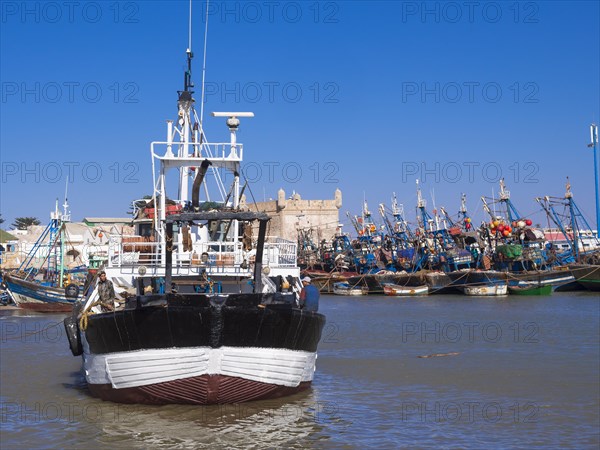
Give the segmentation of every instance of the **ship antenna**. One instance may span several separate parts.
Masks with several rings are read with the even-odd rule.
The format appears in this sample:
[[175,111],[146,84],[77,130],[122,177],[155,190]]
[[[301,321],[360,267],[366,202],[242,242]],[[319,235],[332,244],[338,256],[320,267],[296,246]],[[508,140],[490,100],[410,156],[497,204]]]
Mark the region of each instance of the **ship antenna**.
[[190,0],[189,3],[189,19],[188,48],[191,52],[192,46],[192,0]]
[[[205,33],[204,37],[203,60],[202,76],[201,97],[200,124],[201,128],[201,139],[203,134],[203,116],[204,108],[205,86],[206,63],[207,43],[208,24],[209,10],[209,0],[207,0],[206,5],[206,12]],[[191,0],[190,1],[190,11],[191,9]],[[191,21],[190,23],[190,31],[191,29]],[[191,11],[190,16],[191,18]]]
[[188,43],[188,47],[186,51],[187,57],[187,69],[184,75],[184,92],[189,92],[191,95],[194,92],[190,89],[194,87],[194,85],[191,79],[191,61],[193,57],[192,46],[192,0],[190,0],[189,7],[189,22]]

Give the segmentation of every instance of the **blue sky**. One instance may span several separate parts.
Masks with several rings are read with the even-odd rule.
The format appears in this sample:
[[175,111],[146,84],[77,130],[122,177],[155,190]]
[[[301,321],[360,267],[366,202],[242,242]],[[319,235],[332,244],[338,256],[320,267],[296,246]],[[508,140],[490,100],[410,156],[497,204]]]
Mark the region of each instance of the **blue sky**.
[[[480,197],[498,191],[498,179],[503,175],[520,212],[542,221],[535,195],[563,195],[566,176],[570,176],[576,200],[591,220],[594,216],[593,152],[587,148],[590,124],[600,117],[600,11],[598,2],[212,2],[209,19],[206,111],[238,110],[255,112],[256,117],[242,122],[239,139],[245,146],[245,161],[256,199],[275,197],[279,187],[311,199],[332,198],[336,187],[343,191],[342,215],[359,212],[364,195],[373,211],[395,192],[412,220],[416,201],[415,179],[420,177],[428,205],[444,206],[451,213],[458,211],[461,191],[468,195],[468,207],[478,220],[483,218]],[[182,88],[188,33],[188,2],[2,2],[0,76],[2,84],[0,141],[2,170],[0,208],[5,228],[18,216],[35,216],[45,222],[57,196],[63,201],[66,177],[70,172],[69,199],[74,221],[87,216],[126,216],[131,200],[152,192],[149,142],[165,139],[165,120],[176,118],[176,91]],[[205,2],[194,2],[194,77],[199,105]],[[222,119],[206,118],[208,139],[221,141],[229,139]]]

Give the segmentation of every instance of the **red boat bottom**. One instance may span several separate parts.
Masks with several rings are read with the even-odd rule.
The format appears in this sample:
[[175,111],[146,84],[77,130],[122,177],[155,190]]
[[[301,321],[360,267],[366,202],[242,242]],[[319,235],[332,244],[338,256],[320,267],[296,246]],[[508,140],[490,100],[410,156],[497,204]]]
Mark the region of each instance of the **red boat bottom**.
[[308,389],[312,385],[310,381],[300,383],[298,387],[289,387],[254,381],[223,375],[203,375],[195,377],[130,388],[115,389],[109,384],[88,384],[91,394],[101,399],[118,403],[137,404],[152,404],[156,405],[169,404],[196,404],[200,405],[213,404],[238,403],[256,400],[272,399],[289,395]]

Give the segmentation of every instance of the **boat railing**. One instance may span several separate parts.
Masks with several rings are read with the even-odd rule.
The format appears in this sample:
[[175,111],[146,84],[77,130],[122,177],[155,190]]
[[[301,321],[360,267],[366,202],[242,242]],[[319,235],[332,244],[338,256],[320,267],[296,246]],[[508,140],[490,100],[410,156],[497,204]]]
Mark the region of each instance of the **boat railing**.
[[297,243],[292,241],[277,237],[268,237],[265,246],[265,263],[272,267],[297,267]]
[[[250,273],[254,262],[255,250],[245,251],[242,242],[222,241],[193,242],[191,251],[177,251],[182,246],[177,244],[177,248],[172,254],[172,264],[174,272],[184,274],[187,268],[191,275],[203,268],[212,271],[228,273]],[[107,267],[131,268],[143,265],[155,272],[158,267],[164,269],[162,247],[159,242],[152,242],[142,236],[128,236],[124,239],[120,236],[112,236],[109,242]],[[296,267],[297,249],[297,243],[278,238],[265,241],[263,257],[263,265],[267,265],[273,268],[283,268]]]
[[[230,142],[220,143],[189,143],[189,146],[195,149],[200,156],[184,158],[179,159],[197,159],[199,166],[203,159],[230,161],[234,160],[239,161],[243,160],[243,144],[239,143],[233,144]],[[177,148],[181,143],[175,141],[171,143],[162,141],[156,141],[151,143],[151,149],[153,154],[157,157],[163,158],[165,157],[157,152],[159,148],[166,148],[165,156],[168,155],[168,149],[171,148],[172,158],[176,158]]]

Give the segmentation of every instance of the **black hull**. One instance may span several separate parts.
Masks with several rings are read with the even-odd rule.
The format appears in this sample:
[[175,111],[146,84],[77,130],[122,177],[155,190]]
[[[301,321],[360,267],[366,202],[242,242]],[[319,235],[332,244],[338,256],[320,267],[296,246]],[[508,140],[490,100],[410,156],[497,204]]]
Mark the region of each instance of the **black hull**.
[[550,285],[554,288],[572,283],[575,279],[569,270],[565,266],[564,270],[560,269],[556,270],[546,270],[522,272],[508,272],[508,278],[509,286],[540,285]]
[[288,303],[260,303],[265,297],[259,294],[241,294],[210,298],[205,294],[185,295],[170,294],[165,301],[165,296],[147,296],[129,300],[124,310],[90,316],[85,334],[91,354],[100,354],[148,349],[199,347],[218,348],[222,346],[276,348],[316,352],[326,318],[322,314],[301,310]]
[[441,272],[430,272],[425,275],[425,280],[427,285],[429,289],[429,295],[436,294],[460,294],[463,293],[452,284],[452,280],[447,273]]
[[507,273],[504,272],[494,271],[465,270],[467,271],[460,271],[450,272],[446,275],[452,280],[451,286],[455,287],[472,286],[492,285],[496,284],[505,283],[507,279]]
[[325,324],[325,315],[296,308],[294,294],[260,295],[256,294],[206,295],[202,294],[171,294],[143,296],[128,299],[124,310],[81,316],[78,308],[64,321],[71,349],[74,355],[84,354],[84,368],[91,393],[104,400],[126,403],[159,404],[200,404],[233,403],[280,397],[308,389],[312,380],[317,347]]

